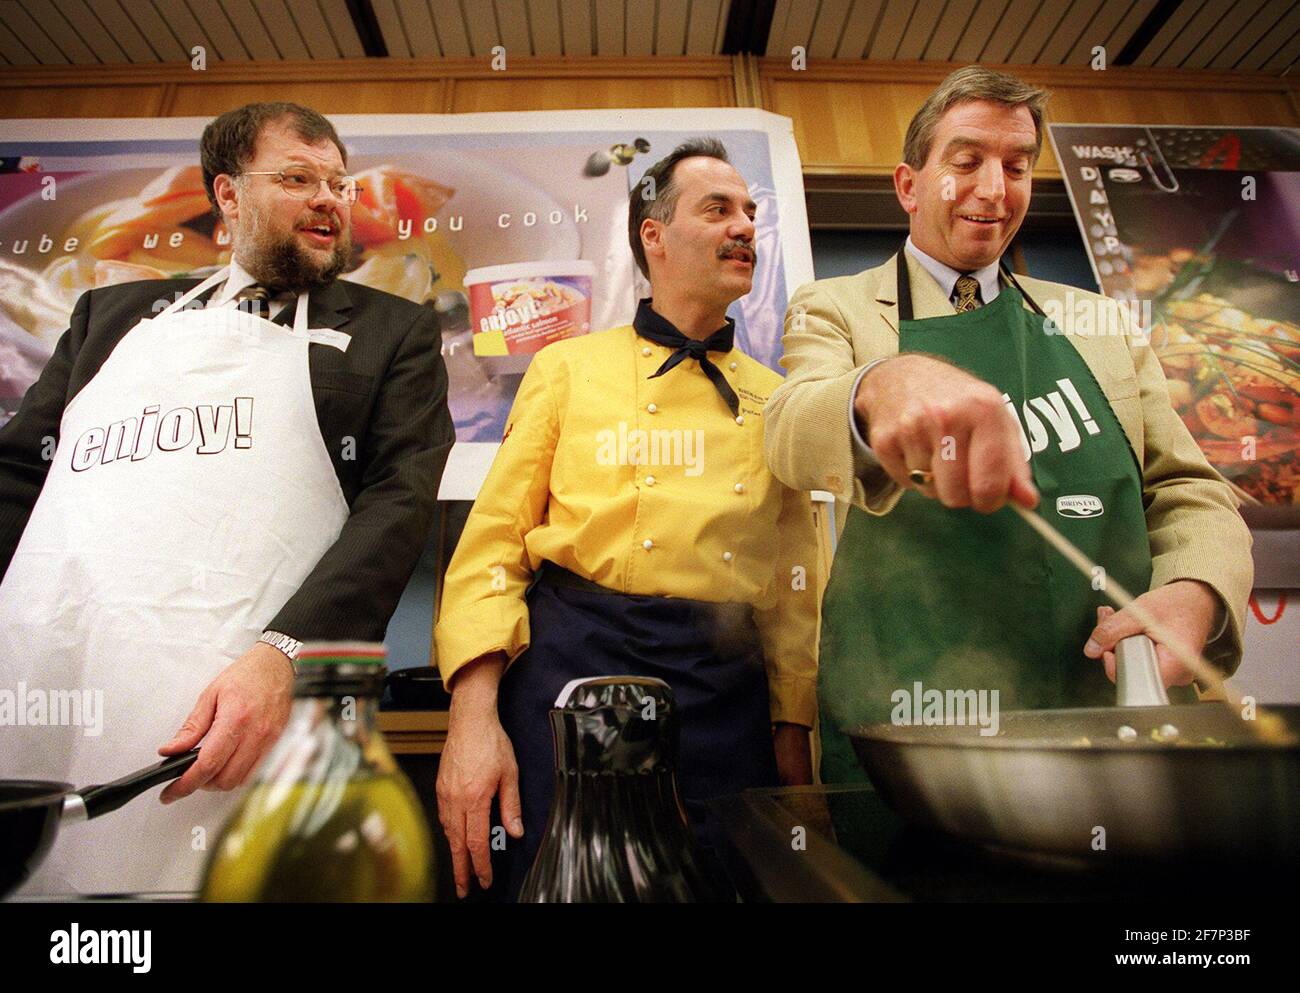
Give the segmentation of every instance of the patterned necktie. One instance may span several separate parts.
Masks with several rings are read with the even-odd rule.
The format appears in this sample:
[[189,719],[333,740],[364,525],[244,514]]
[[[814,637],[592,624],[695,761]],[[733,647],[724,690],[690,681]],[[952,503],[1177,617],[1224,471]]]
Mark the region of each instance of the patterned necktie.
[[982,304],[980,296],[980,288],[978,280],[969,275],[960,275],[955,284],[955,291],[957,298],[954,305],[957,313],[964,313],[979,308]]
[[258,317],[268,320],[270,319],[270,292],[266,287],[259,284],[254,284],[245,288],[238,296],[238,308]]

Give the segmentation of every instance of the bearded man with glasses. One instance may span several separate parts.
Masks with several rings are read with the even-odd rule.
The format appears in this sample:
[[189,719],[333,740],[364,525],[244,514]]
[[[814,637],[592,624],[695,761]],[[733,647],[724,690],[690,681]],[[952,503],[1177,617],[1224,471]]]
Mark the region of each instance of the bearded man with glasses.
[[98,783],[145,764],[151,754],[174,755],[199,746],[197,761],[162,793],[163,804],[206,791],[171,808],[143,799],[66,834],[23,892],[28,895],[195,891],[207,847],[238,798],[235,793],[282,731],[289,713],[297,648],[305,640],[380,641],[431,530],[442,471],[454,439],[439,332],[433,310],[339,278],[351,261],[350,213],[357,182],[346,174],[346,151],[331,124],[317,112],[287,102],[242,106],[208,124],[201,141],[202,175],[214,211],[231,233],[232,258],[209,278],[135,282],[92,290],[80,298],[49,362],[0,438],[0,683],[54,692],[84,689],[102,693],[102,733],[87,738],[79,727],[6,727],[0,775]]

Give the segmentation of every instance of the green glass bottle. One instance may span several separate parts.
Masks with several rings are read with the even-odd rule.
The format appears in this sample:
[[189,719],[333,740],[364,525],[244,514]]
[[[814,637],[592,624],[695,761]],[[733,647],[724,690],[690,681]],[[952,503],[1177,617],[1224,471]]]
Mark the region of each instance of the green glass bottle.
[[410,783],[395,762],[375,724],[386,671],[384,646],[372,643],[309,643],[300,651],[292,712],[284,733],[260,766],[245,799],[224,827],[207,863],[201,898],[210,902],[426,902],[435,892],[433,845],[420,803]]

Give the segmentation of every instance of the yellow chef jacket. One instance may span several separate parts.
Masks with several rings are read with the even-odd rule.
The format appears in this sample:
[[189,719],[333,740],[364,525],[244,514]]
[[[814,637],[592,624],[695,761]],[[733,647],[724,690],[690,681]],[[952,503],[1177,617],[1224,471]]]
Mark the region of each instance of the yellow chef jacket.
[[736,349],[710,355],[740,399],[740,414],[735,417],[696,361],[689,358],[661,377],[649,379],[674,350],[639,337],[631,325],[550,344],[534,356],[517,394],[501,446],[473,508],[445,576],[435,638],[438,666],[446,682],[465,663],[499,650],[513,662],[531,643],[525,591],[545,559],[618,593],[752,604],[764,652],[770,691],[772,720],[812,726],[816,711],[816,654],[822,569],[810,495],[785,487],[771,475],[764,460],[763,411],[781,376]]

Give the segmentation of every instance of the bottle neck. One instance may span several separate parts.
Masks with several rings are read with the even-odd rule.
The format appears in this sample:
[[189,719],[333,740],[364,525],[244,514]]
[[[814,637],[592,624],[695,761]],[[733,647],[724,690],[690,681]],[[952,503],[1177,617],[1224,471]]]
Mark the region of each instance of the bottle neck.
[[379,702],[377,697],[347,694],[300,696],[295,700],[291,720],[295,724],[301,722],[313,727],[329,723],[344,737],[365,747],[376,735]]

